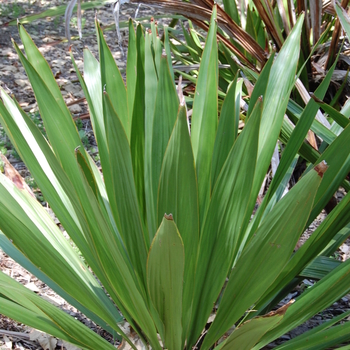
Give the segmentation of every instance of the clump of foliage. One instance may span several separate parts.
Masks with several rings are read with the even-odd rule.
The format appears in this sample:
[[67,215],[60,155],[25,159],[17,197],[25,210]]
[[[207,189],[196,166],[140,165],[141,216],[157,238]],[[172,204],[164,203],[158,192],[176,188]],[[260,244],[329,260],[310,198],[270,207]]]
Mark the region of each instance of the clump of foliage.
[[[295,23],[277,56],[266,61],[248,101],[243,130],[239,133],[240,107],[243,82],[238,71],[224,90],[220,83],[217,32],[218,8],[214,6],[204,49],[196,54],[201,58],[198,74],[193,76],[194,92],[185,97],[180,84],[175,85],[167,31],[163,44],[153,22],[151,33],[145,32],[140,24],[135,31],[130,21],[126,86],[97,24],[99,63],[87,49],[84,53],[84,75],[76,69],[88,102],[94,131],[98,145],[103,176],[86,150],[47,63],[21,24],[19,31],[27,57],[14,45],[33,87],[49,143],[35,124],[5,92],[1,90],[0,116],[2,124],[48,202],[84,259],[82,260],[39,203],[18,184],[0,174],[0,247],[74,306],[106,330],[120,335],[134,347],[132,342],[118,324],[125,318],[142,341],[154,349],[214,348],[231,349],[259,349],[305,321],[350,291],[349,261],[333,265],[328,258],[349,234],[350,198],[349,193],[296,253],[294,248],[301,234],[320,212],[341,184],[349,189],[346,177],[350,170],[349,142],[350,132],[349,121],[340,113],[334,114],[338,132],[326,131],[314,121],[319,106],[312,98],[304,108],[294,105],[295,127],[285,120],[285,114],[298,70],[303,14]],[[87,349],[114,349],[112,345],[75,320],[1,273],[0,278],[0,313]],[[333,325],[348,314],[344,314],[316,328],[308,338],[308,345],[322,349],[350,339],[349,322],[341,327]],[[274,178],[257,212],[253,209],[279,137],[283,138],[286,145]],[[282,198],[299,151],[307,156],[310,166],[297,184]],[[276,305],[305,277],[320,280],[298,297],[276,310]],[[303,142],[310,128],[318,128],[327,144],[322,153]],[[331,78],[334,65],[314,94],[321,101]],[[302,336],[286,343],[292,348],[306,339]],[[193,106],[190,119],[186,105]],[[218,95],[223,99],[219,110]],[[226,334],[234,326],[233,333]]]
[[25,14],[25,12],[22,6],[16,3],[12,4],[0,4],[0,16],[4,17],[17,18]]

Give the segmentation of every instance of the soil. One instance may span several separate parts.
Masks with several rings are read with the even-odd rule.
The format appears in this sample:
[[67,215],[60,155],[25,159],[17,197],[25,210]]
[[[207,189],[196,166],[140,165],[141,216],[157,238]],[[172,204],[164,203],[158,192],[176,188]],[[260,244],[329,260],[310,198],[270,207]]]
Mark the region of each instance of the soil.
[[[89,119],[87,104],[69,55],[69,45],[65,38],[64,20],[62,16],[54,18],[45,18],[28,24],[24,26],[48,62],[61,89],[63,96],[71,111],[74,119],[82,119],[80,127],[86,139],[86,146],[92,154],[96,153],[96,146]],[[11,42],[11,38],[20,45],[18,31],[16,26],[4,26],[10,21],[19,16],[38,13],[54,6],[59,6],[68,2],[63,0],[12,0],[0,1],[0,84],[9,93],[14,95],[25,112],[36,115],[37,107],[31,87]],[[0,250],[0,270],[9,275],[47,300],[75,317],[109,341],[113,343],[113,337],[105,332],[71,306],[34,276],[29,273],[4,253]],[[0,314],[0,349],[75,349],[59,340],[53,339],[46,335],[41,336],[34,330],[10,319]],[[93,20],[96,15],[102,26],[113,26],[114,20],[110,4],[95,9],[87,10],[83,13],[84,23],[82,40],[72,39],[72,51],[79,69],[83,71],[83,49],[87,47],[98,58],[98,49]],[[306,331],[339,314],[350,309],[350,296],[346,296],[331,307],[265,348],[271,348]],[[105,30],[106,40],[120,69],[126,69],[126,59],[117,40],[116,30]],[[24,164],[9,145],[6,155],[11,163],[19,172],[22,176],[30,181],[31,177]],[[124,4],[121,10],[121,21],[127,21],[130,16],[134,17],[137,6],[132,4]],[[323,220],[327,213],[323,212],[309,228],[298,243],[299,247]],[[350,251],[348,241],[339,249],[339,259],[346,260]],[[141,6],[139,17],[156,15],[156,11]],[[122,29],[122,46],[124,52],[127,48],[127,29]],[[288,296],[284,303],[296,297],[301,291],[296,291]],[[77,31],[72,24],[71,29],[71,36],[77,36]],[[37,195],[40,200],[40,189],[33,188]],[[52,342],[50,346],[46,344],[48,339]],[[337,195],[344,196],[341,190]],[[6,137],[0,133],[0,138]],[[314,283],[308,280],[304,283]]]

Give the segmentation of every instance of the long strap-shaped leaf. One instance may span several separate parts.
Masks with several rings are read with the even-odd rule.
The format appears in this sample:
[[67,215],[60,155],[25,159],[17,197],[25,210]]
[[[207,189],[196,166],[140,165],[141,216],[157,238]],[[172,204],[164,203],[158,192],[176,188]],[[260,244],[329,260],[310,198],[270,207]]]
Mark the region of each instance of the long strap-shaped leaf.
[[199,238],[199,221],[198,194],[196,178],[193,155],[187,121],[186,111],[185,106],[181,105],[179,110],[178,117],[165,154],[162,167],[159,184],[158,199],[158,221],[166,213],[172,213],[174,219],[180,232],[183,241],[185,253],[185,265],[183,295],[183,318],[182,322],[183,330],[183,345],[187,336],[188,328],[192,310],[192,303],[194,287],[194,276]]
[[[98,63],[92,55],[86,50],[84,50],[84,58],[85,56],[84,65],[87,61],[91,64],[84,66],[84,75],[86,80],[90,79],[90,84],[89,89],[79,70],[71,52],[71,58],[80,83],[82,87],[90,109],[90,116],[99,150],[101,164],[104,164],[103,170],[105,170],[104,178],[102,178],[101,174],[95,163],[91,157],[87,157],[92,171],[96,186],[98,187],[97,195],[101,204],[101,208],[105,208],[107,221],[109,220],[117,235],[119,235],[117,227],[120,228],[119,219],[114,217],[113,216],[111,208],[115,203],[115,198],[109,199],[106,192],[104,180],[109,183],[110,181],[109,174],[111,173],[109,169],[110,165],[104,158],[108,159],[104,122],[102,111],[102,104],[101,100],[102,92],[100,75]],[[90,91],[95,91],[91,96]],[[88,65],[91,69],[86,69]],[[97,110],[99,114],[95,114]]]
[[147,247],[144,235],[139,209],[132,167],[131,152],[127,137],[119,117],[114,110],[108,95],[105,92],[103,98],[104,116],[106,121],[107,140],[109,155],[109,162],[113,171],[111,175],[112,182],[106,185],[108,195],[115,198],[117,207],[111,209],[117,211],[120,219],[121,230],[120,233],[131,260],[133,266],[139,277],[142,282],[142,286],[146,286],[146,271]]
[[135,74],[137,66],[137,56],[136,39],[136,35],[132,20],[130,17],[129,22],[129,29],[128,52],[127,56],[126,77],[127,92],[128,106],[129,120],[131,124],[132,119],[134,103],[136,83],[137,75]]
[[262,292],[270,286],[279,274],[290,257],[309,216],[317,190],[321,182],[324,170],[318,169],[311,172],[296,185],[275,207],[266,217],[242,253],[234,267],[223,295],[216,317],[205,338],[203,347],[207,348],[218,339],[243,315],[245,311],[261,297]]
[[195,342],[205,325],[213,305],[218,297],[227,275],[231,268],[241,235],[247,224],[254,206],[257,194],[252,194],[253,179],[255,175],[256,161],[258,146],[261,111],[261,102],[260,102],[240,135],[237,139],[231,150],[215,185],[200,239],[195,281],[195,288],[191,331],[189,343]]
[[[155,102],[155,109],[153,121],[152,148],[152,156],[151,160],[152,168],[152,185],[154,198],[158,198],[159,181],[164,155],[177,118],[179,106],[179,101],[175,87],[169,71],[167,57],[163,56],[160,61],[159,80],[156,99]],[[159,226],[164,213],[159,213],[156,224]]]
[[4,102],[5,106],[0,102],[0,115],[2,125],[9,136],[13,145],[15,146],[21,157],[25,162],[32,175],[34,176],[46,199],[50,204],[61,222],[82,251],[87,252],[89,249],[82,235],[84,229],[81,225],[79,218],[79,205],[76,197],[74,188],[67,177],[62,170],[50,147],[40,132],[25,113],[20,111],[16,105],[2,89],[1,96]]
[[[137,196],[140,209],[140,213],[144,224],[146,223],[145,192],[144,174],[145,142],[145,107],[146,103],[145,98],[145,39],[143,33],[142,26],[137,27],[136,41],[137,53],[136,78],[135,96],[131,126],[130,148],[131,148],[133,170]],[[147,247],[149,247],[149,242],[147,242]]]
[[291,350],[298,349],[311,350],[328,349],[333,346],[346,342],[350,336],[350,322],[344,322],[334,327],[333,326],[341,321],[345,319],[350,315],[350,311],[347,311],[327,321],[322,323],[316,327],[290,340],[275,348],[279,350]]
[[4,175],[0,174],[0,183],[1,201],[3,209],[0,212],[0,228],[22,253],[29,258],[32,262],[80,303],[102,318],[118,331],[120,328],[115,326],[115,320],[119,318],[114,316],[115,310],[113,310],[112,304],[98,283],[87,268],[81,261],[68,242],[63,236],[46,211],[42,208],[38,202],[28,195],[18,190],[13,183],[8,180]]
[[109,183],[111,182],[110,173],[111,175],[110,165],[108,159],[108,154],[106,140],[106,132],[103,114],[102,97],[102,88],[99,65],[97,61],[89,51],[85,48],[84,53],[84,79],[82,76],[76,64],[72,54],[71,55],[72,61],[89,106],[90,114],[90,119],[93,127],[96,140],[98,145],[100,158],[104,175],[103,181],[100,175],[96,173],[96,167],[91,163],[94,163],[90,156],[89,158],[91,170],[94,172],[97,186],[98,186],[101,203],[106,209],[107,214],[116,234],[118,235],[118,227],[120,230],[120,222],[119,217],[114,216],[111,209],[112,207],[116,207],[115,198],[108,198],[106,191],[104,182]]
[[[57,190],[58,196],[53,196],[53,206],[61,214],[63,224],[70,223],[66,227],[85,257],[88,263],[93,269],[112,297],[116,301],[120,300],[120,293],[118,289],[121,285],[120,281],[128,281],[129,285],[133,278],[128,271],[130,266],[125,254],[124,249],[104,218],[100,206],[95,204],[97,200],[94,193],[87,199],[86,195],[91,191],[90,185],[85,186],[82,180],[83,187],[75,189],[80,192],[80,200],[84,203],[84,214],[74,196],[75,191],[62,171],[50,149],[37,128],[28,121],[28,126],[22,121],[6,97],[3,93],[13,116],[18,122],[18,126],[22,126],[23,136],[31,142],[25,142],[21,133],[17,131],[16,138],[17,142],[21,141],[18,149],[20,154],[24,154],[30,168],[34,170],[38,183],[42,180],[43,188],[48,189],[54,185],[53,189]],[[101,305],[94,311],[120,333],[114,321],[109,319],[102,313],[104,309]],[[113,273],[123,271],[123,277],[117,276],[109,281],[106,275],[106,271],[119,264],[123,264],[117,269],[112,269]],[[71,208],[69,214],[77,216],[75,224],[69,221],[66,209],[63,210],[60,201],[64,201],[64,208]],[[134,285],[129,288],[135,293],[136,299],[141,300],[137,291],[138,287]],[[64,289],[65,278],[60,278],[58,282]],[[116,313],[115,309],[109,305],[107,308],[108,312]],[[50,196],[56,192],[51,190],[42,191]],[[11,128],[12,132],[16,131],[17,125],[12,123]],[[91,305],[87,306],[94,310],[94,306],[99,304],[95,302]],[[128,311],[123,307],[124,316],[128,316]],[[30,132],[36,133],[36,140],[31,136]],[[125,286],[121,288],[124,293],[129,289]],[[97,257],[103,251],[102,260]],[[7,115],[7,121],[12,122],[11,118]],[[82,298],[81,303],[86,302],[86,298]],[[148,319],[147,324],[153,324]],[[118,285],[117,289],[112,285]],[[3,117],[8,114],[2,113]],[[28,132],[28,127],[32,129]],[[40,160],[39,164],[36,156]],[[49,163],[46,159],[48,156]],[[36,142],[40,143],[40,146]]]
[[350,150],[348,146],[350,139],[350,125],[348,125],[319,158],[316,163],[318,163],[322,160],[325,160],[329,166],[329,172],[325,173],[326,180],[320,187],[315,200],[315,205],[308,222],[311,223],[313,220],[327,203],[350,171]]
[[164,326],[164,346],[169,349],[181,350],[182,346],[182,302],[184,263],[185,258],[183,242],[171,215],[170,214],[165,216],[153,240],[148,257],[147,266],[147,275],[148,287],[150,298]]
[[290,35],[289,35],[271,68],[265,92],[263,95],[263,109],[260,130],[258,162],[258,168],[256,174],[255,186],[260,187],[263,179],[269,166],[281,128],[290,93],[294,85],[294,81],[297,68],[300,46],[300,38],[303,21],[303,16],[300,16]]
[[324,278],[313,286],[305,291],[288,309],[283,319],[277,327],[266,334],[257,345],[254,350],[260,349],[274,339],[294,328],[301,324],[318,312],[328,307],[347,293],[350,291],[350,260],[347,260]]
[[[96,254],[96,248],[91,236],[89,226],[82,208],[80,204],[76,190],[72,185],[60,166],[50,147],[38,129],[24,112],[20,112],[12,100],[2,90],[2,96],[7,108],[11,114],[9,114],[1,103],[0,106],[0,115],[2,118],[2,124],[6,129],[18,151],[32,173],[46,198],[71,237],[82,253],[88,263],[104,285],[114,300],[118,299],[115,295],[114,291],[109,288],[109,284],[104,271]],[[63,277],[58,283],[63,289],[65,280]],[[100,225],[96,225],[92,224],[93,230],[98,230]],[[113,236],[110,228],[103,230]],[[119,249],[122,254],[124,249],[121,245]],[[107,221],[103,220],[104,225],[107,225]],[[84,187],[81,193],[85,195]],[[127,312],[123,311],[124,315],[127,316]],[[124,258],[127,262],[126,256],[124,252]],[[113,250],[110,245],[106,246]],[[84,206],[87,208],[89,202]],[[95,210],[92,216],[95,217]],[[110,311],[114,309],[109,307]]]
[[210,24],[210,29],[208,33],[199,71],[193,106],[191,133],[192,143],[197,172],[200,209],[200,223],[202,224],[209,204],[210,196],[210,180],[211,162],[218,120],[217,90],[218,82],[218,60],[216,36],[216,28],[217,30],[216,17],[217,13],[216,6],[214,6]]
[[114,346],[105,341],[104,339],[92,331],[87,327],[55,306],[44,300],[20,284],[1,272],[0,275],[0,309],[1,313],[18,321],[26,324],[30,326],[48,333],[85,349],[89,349],[94,350],[99,348],[115,350]]
[[289,305],[287,307],[283,307],[274,312],[272,312],[264,316],[257,317],[244,323],[240,326],[229,336],[220,349],[225,350],[233,350],[237,349],[244,350],[249,350],[260,340],[262,336],[277,325],[281,321],[286,310]]
[[[316,101],[310,100],[304,110],[303,110],[299,120],[282,154],[281,160],[276,172],[262,203],[259,208],[251,224],[251,232],[254,232],[260,222],[261,218],[264,214],[267,204],[270,203],[269,210],[273,207],[274,203],[269,201],[271,200],[294,158],[303,142],[318,109]],[[319,98],[323,98],[328,88],[335,64],[315,92],[315,95]]]
[[238,75],[238,73],[230,86],[222,106],[218,128],[214,146],[211,173],[211,188],[213,188],[229,152],[238,134],[239,114],[240,102],[242,85],[243,81],[237,81]]
[[[67,293],[56,283],[39,269],[18,250],[4,234],[0,231],[0,246],[3,251],[13,259],[27,270],[34,275],[40,280],[46,284],[70,304],[75,307],[92,320],[97,324],[101,325],[102,328],[112,333],[114,330],[108,325],[99,317],[90,310],[85,307]],[[124,319],[120,316],[120,322]]]
[[[334,237],[350,220],[350,194],[348,193],[343,199],[314,232],[312,235],[294,255],[286,265],[283,271],[266,293],[255,308],[259,309],[276,295],[280,291],[282,286],[286,285],[312,261],[327,245]],[[328,256],[334,252],[330,252],[328,255],[322,253],[322,255]]]
[[[152,51],[152,35],[146,32],[145,35],[145,166],[144,170],[145,194],[146,199],[147,221],[149,233],[149,241],[151,242],[157,230],[156,205],[156,198],[158,182],[157,180],[156,187],[154,190],[153,179],[152,156],[153,130],[155,110],[155,104],[158,87],[158,81],[154,59]],[[130,76],[135,76],[135,74],[130,74]],[[136,54],[136,47],[135,49],[135,56]],[[158,175],[158,181],[159,179],[159,173]]]
[[129,118],[127,94],[124,82],[120,72],[117,66],[110,50],[107,45],[103,35],[103,33],[97,21],[96,22],[96,28],[98,36],[100,62],[101,78],[102,88],[109,94],[111,102],[122,124],[128,139],[130,139],[131,121]]
[[32,64],[35,69],[40,75],[46,84],[48,88],[61,108],[64,114],[65,115],[60,118],[64,118],[66,123],[73,125],[73,121],[71,117],[70,113],[65,103],[63,98],[59,87],[54,77],[49,65],[41,53],[38,49],[29,35],[20,22],[18,28],[19,34],[24,47],[25,52],[27,56],[28,61]]
[[[145,270],[145,266],[141,266],[134,272],[128,258],[126,257],[121,243],[110,230],[108,224],[104,221],[99,204],[92,189],[88,183],[84,176],[82,182],[85,191],[80,195],[84,203],[83,209],[89,225],[91,238],[94,242],[97,258],[100,262],[103,268],[104,277],[107,281],[106,285],[117,298],[116,299],[127,312],[132,322],[135,320],[136,324],[140,326],[153,348],[159,349],[159,345],[153,321],[149,313],[147,305],[148,300],[145,295],[145,276],[141,274]],[[143,245],[141,240],[138,245]]]
[[47,134],[53,148],[64,169],[74,169],[74,149],[79,146],[83,146],[71,115],[63,99],[57,84],[47,63],[31,39],[21,25],[19,29],[28,57],[26,58],[15,43],[14,44],[16,50],[29,78],[32,85]]
[[334,1],[335,7],[335,9],[342,26],[346,33],[348,37],[349,39],[350,37],[350,20],[348,14],[347,14],[345,9],[343,9],[339,3],[340,2],[336,0]]

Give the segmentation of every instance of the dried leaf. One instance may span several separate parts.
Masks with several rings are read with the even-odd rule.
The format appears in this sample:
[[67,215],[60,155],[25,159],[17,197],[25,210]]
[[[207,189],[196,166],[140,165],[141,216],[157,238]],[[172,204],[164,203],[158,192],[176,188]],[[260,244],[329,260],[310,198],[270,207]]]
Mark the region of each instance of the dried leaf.
[[34,194],[27,184],[23,178],[11,164],[3,154],[0,154],[0,158],[4,165],[3,165],[5,176],[9,178],[16,186],[19,190],[24,190],[28,192],[33,198],[36,198]]
[[62,344],[66,350],[79,350],[81,349],[72,344],[65,341],[62,341]]
[[25,284],[24,286],[32,291],[36,293],[39,293],[40,291],[38,287],[32,282]]
[[5,335],[3,335],[3,339],[5,344],[6,349],[12,349],[12,341],[10,341],[10,339]]
[[55,350],[57,343],[57,339],[45,333],[40,332],[36,330],[33,330],[30,334],[30,340],[38,342],[44,350]]

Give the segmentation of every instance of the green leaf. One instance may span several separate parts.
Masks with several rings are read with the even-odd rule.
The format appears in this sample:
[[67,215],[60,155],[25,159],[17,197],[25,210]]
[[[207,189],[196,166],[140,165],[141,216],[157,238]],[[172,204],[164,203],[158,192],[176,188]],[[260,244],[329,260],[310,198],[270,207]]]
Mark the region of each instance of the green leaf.
[[192,37],[188,32],[188,29],[185,28],[182,22],[181,21],[182,30],[184,37],[186,41],[187,46],[189,53],[194,61],[196,62],[200,61],[200,57],[202,53],[202,48],[199,48],[195,42]]
[[[152,146],[151,162],[152,170],[152,179],[153,197],[157,199],[158,193],[159,180],[164,156],[172,132],[176,121],[179,105],[179,101],[175,87],[169,71],[167,57],[163,56],[160,61],[159,80],[155,104],[153,121]],[[164,214],[158,212],[157,227],[159,226]]]
[[151,20],[151,34],[152,50],[154,57],[154,61],[157,73],[158,79],[160,76],[160,62],[162,54],[163,47],[160,39],[158,33],[158,28],[157,24],[158,23],[153,20]]
[[18,321],[26,324],[30,326],[44,331],[52,335],[76,345],[81,348],[94,350],[99,348],[108,349],[115,349],[114,346],[106,341],[87,327],[63,311],[42,299],[34,293],[24,287],[20,284],[1,272],[0,275],[0,312],[5,315]]
[[[99,152],[105,183],[111,183],[111,176],[110,178],[111,170],[109,160],[107,141],[103,112],[102,95],[102,87],[99,63],[88,50],[84,50],[84,80],[75,64],[75,66],[78,77],[82,86],[89,105],[90,113],[90,118],[99,150]],[[97,181],[99,186],[99,190],[105,207],[108,213],[112,225],[118,227],[120,230],[120,220],[118,216],[113,216],[111,207],[116,207],[116,198],[112,197],[108,202],[106,191],[104,185]],[[99,176],[95,176],[96,181]]]
[[198,180],[198,188],[200,208],[200,221],[202,225],[209,203],[211,190],[210,187],[210,178],[211,162],[215,139],[218,121],[218,109],[217,98],[218,92],[217,88],[218,84],[218,65],[217,42],[216,36],[217,26],[216,18],[217,12],[216,6],[214,6],[207,38],[201,61],[193,105],[191,136],[197,174]]
[[318,256],[304,269],[300,272],[300,276],[314,280],[318,280],[323,278],[324,277],[342,263],[343,262],[333,259],[335,258],[330,258],[323,256]]
[[233,350],[237,349],[244,350],[249,350],[259,341],[262,336],[272,328],[274,328],[281,320],[285,312],[285,308],[281,310],[278,310],[267,315],[254,318],[244,323],[236,329],[233,332],[226,340],[223,346],[219,349],[224,350]]
[[[149,241],[151,242],[156,232],[158,225],[157,226],[156,209],[156,191],[158,187],[158,182],[155,184],[156,188],[154,188],[153,178],[152,157],[153,130],[155,111],[155,106],[158,87],[158,82],[154,59],[152,51],[151,34],[145,32],[145,171],[144,175],[145,179],[145,195],[146,199],[147,221],[149,233]],[[158,178],[159,180],[159,173]]]
[[[311,131],[312,131],[320,137],[326,142],[329,144],[333,142],[336,137],[336,134],[330,130],[317,120],[314,120],[311,126]],[[287,111],[290,118],[295,124],[297,123],[300,116],[304,110],[303,108],[298,105],[293,100],[289,100],[288,104],[288,108]],[[283,125],[282,132],[284,131],[285,125]]]
[[0,173],[0,180],[1,206],[9,206],[0,211],[0,228],[4,233],[23,254],[29,258],[34,265],[40,269],[69,294],[73,296],[80,303],[103,319],[113,327],[119,331],[119,329],[116,325],[116,319],[120,319],[116,310],[98,283],[92,275],[89,270],[74,251],[67,240],[62,236],[61,232],[41,205],[28,194],[17,189],[14,184]]
[[77,161],[85,176],[92,190],[96,197],[97,199],[98,197],[98,191],[96,182],[93,174],[85,159],[79,149],[77,149],[76,153]]
[[180,350],[182,346],[182,327],[181,323],[182,317],[182,295],[184,267],[184,249],[181,237],[173,220],[171,214],[165,216],[155,236],[150,249],[147,265],[147,274],[148,286],[150,298],[164,325],[165,333],[163,341],[165,347],[169,349]]
[[169,68],[172,79],[174,80],[174,73],[172,65],[172,59],[170,47],[169,40],[169,28],[168,26],[164,26],[164,45],[166,56],[167,54],[168,64]]
[[[19,34],[25,50],[28,60],[36,71],[40,76],[55,99],[62,110],[66,121],[67,125],[74,124],[69,111],[65,103],[61,93],[58,85],[48,64],[41,53],[36,46],[31,38],[26,31],[21,23],[18,23],[18,28]],[[29,75],[27,71],[28,77]]]
[[205,338],[203,346],[212,344],[241,317],[248,308],[255,304],[280,273],[290,257],[297,242],[311,211],[316,193],[321,181],[323,173],[314,170],[296,184],[288,194],[277,203],[274,209],[265,218],[246,246],[233,268],[226,288],[222,297],[216,317]]
[[261,112],[261,102],[260,102],[240,135],[232,147],[214,188],[212,197],[204,223],[199,245],[199,253],[196,272],[194,298],[192,322],[192,332],[189,343],[195,342],[205,325],[214,304],[218,297],[227,275],[230,270],[241,239],[250,218],[251,213],[254,207],[257,194],[251,192],[254,179],[258,146],[258,136]]
[[[82,176],[82,193],[80,193],[80,197],[84,203],[83,210],[89,226],[89,238],[93,243],[95,250],[95,264],[98,263],[102,266],[104,286],[113,299],[114,299],[125,316],[133,325],[134,321],[138,328],[134,328],[138,333],[142,340],[143,336],[139,328],[140,327],[154,349],[159,349],[159,346],[154,325],[147,307],[148,300],[145,295],[145,276],[138,274],[137,267],[132,265],[129,257],[125,251],[124,245],[105,220],[101,212],[101,208],[94,194],[85,177]],[[139,266],[139,271],[145,269],[145,266]],[[142,246],[142,241],[137,243]]]
[[325,175],[325,178],[318,191],[315,201],[314,207],[309,219],[308,223],[311,223],[314,219],[326,205],[341,183],[350,171],[350,150],[347,146],[350,141],[350,125],[348,125],[342,132],[323,153],[316,162],[317,164],[324,160],[328,164],[329,168]]
[[340,126],[343,128],[345,128],[350,122],[348,118],[344,115],[329,105],[317,99],[316,101],[321,108]]
[[328,307],[347,293],[350,291],[350,270],[349,268],[350,260],[347,260],[324,278],[313,286],[305,291],[288,309],[284,317],[278,326],[264,336],[254,349],[255,350],[260,349],[274,339],[294,328],[301,324],[318,312]]
[[[350,223],[349,223],[339,231],[337,233],[324,249],[322,251],[319,255],[329,256],[333,254],[341,245],[341,244],[345,242],[348,236],[349,238],[350,234]],[[344,211],[346,214],[345,210]]]
[[[257,306],[256,304],[256,309],[260,309],[264,304],[270,300],[281,290],[282,286],[286,286],[318,255],[324,250],[328,243],[332,241],[333,237],[350,221],[350,194],[347,194],[343,199],[314,232],[311,236],[297,251],[291,258],[285,266],[283,271],[274,282],[270,288],[261,299]],[[334,250],[328,253],[331,254]]]
[[237,72],[235,79],[230,85],[221,110],[218,128],[214,146],[211,173],[211,188],[214,188],[215,183],[230,150],[238,134],[239,114],[241,93],[243,80],[237,81],[238,74]]
[[255,184],[259,187],[265,175],[271,160],[272,155],[280,132],[291,90],[293,88],[300,49],[300,38],[304,15],[301,15],[298,20],[292,31],[286,40],[271,68],[266,86],[266,91],[263,95],[263,109],[260,130],[258,161],[258,168],[256,174]]
[[[313,100],[311,98],[307,105],[301,114],[298,122],[292,133],[288,142],[282,154],[280,163],[269,187],[268,191],[265,196],[263,202],[259,208],[254,218],[254,223],[252,226],[252,230],[254,230],[260,222],[262,215],[266,215],[265,209],[268,205],[268,211],[271,210],[274,204],[270,199],[273,199],[277,189],[285,176],[294,158],[304,141],[308,131],[315,117],[318,107],[317,103]],[[316,97],[323,98],[328,88],[335,66],[334,64],[325,78],[315,92]]]
[[[21,24],[31,23],[37,20],[47,17],[52,17],[64,15],[65,11],[67,7],[67,4],[63,4],[65,5],[55,6],[50,8],[44,11],[31,15],[27,15],[23,17],[20,18],[20,20]],[[97,7],[103,6],[105,2],[106,3],[110,2],[110,0],[100,0],[96,1],[92,1],[86,2],[81,4],[81,8],[82,10],[93,9]],[[7,23],[6,24],[6,25],[13,26],[17,24],[17,19],[14,19]],[[76,11],[77,6],[73,7],[73,11]]]
[[180,106],[178,117],[165,154],[160,176],[158,196],[158,221],[167,213],[172,213],[173,217],[182,236],[185,253],[184,289],[183,294],[183,338],[186,337],[192,309],[192,304],[194,285],[194,276],[199,238],[199,219],[198,194],[193,154],[191,144],[186,115],[186,110],[184,106]]
[[135,31],[132,20],[130,17],[129,22],[129,37],[128,46],[127,63],[126,72],[127,92],[128,106],[129,120],[131,125],[132,120],[134,104],[136,86],[137,74],[135,74],[137,67],[137,59],[136,36]]
[[20,111],[16,105],[2,89],[0,94],[7,108],[0,102],[0,111],[1,123],[8,135],[10,135],[12,144],[14,145],[30,171],[34,177],[44,196],[75,243],[87,258],[91,253],[90,248],[84,238],[84,231],[86,227],[83,223],[82,217],[82,213],[75,189],[62,169],[57,159],[54,155],[49,145],[39,130],[27,115],[22,111]]
[[236,24],[240,25],[240,14],[237,8],[236,2],[235,1],[225,0],[223,2],[225,11],[231,18]]
[[344,10],[338,1],[335,1],[334,4],[335,9],[342,26],[346,33],[348,37],[349,39],[350,37],[350,20],[347,13],[345,9]]
[[[145,164],[144,165],[145,151],[145,104],[146,106],[145,97],[145,41],[140,24],[137,28],[136,42],[137,52],[136,81],[135,96],[131,129],[130,145],[131,149],[134,178],[139,207],[143,225],[145,224],[146,220],[145,195],[144,170]],[[149,245],[149,241],[147,241],[147,248]]]
[[130,138],[131,123],[129,118],[127,94],[123,79],[110,50],[107,45],[104,38],[103,33],[96,19],[96,30],[98,34],[99,53],[100,59],[101,81],[104,90],[109,94],[111,102],[122,124],[128,139]]
[[[40,270],[13,245],[0,230],[0,246],[3,251],[13,259],[27,270],[34,275],[40,280],[46,284],[70,304],[75,307],[92,320],[110,333],[115,331],[108,325],[99,317],[81,304],[67,293],[57,284]],[[121,322],[123,318],[120,314],[120,319],[116,322]]]
[[[275,186],[280,182],[282,176],[284,176],[286,169],[289,165],[303,142],[312,123],[314,119],[318,109],[318,104],[313,100],[311,98],[307,105],[303,111],[287,145],[282,154],[281,161],[273,180],[271,184],[272,188],[268,193],[269,197],[275,192],[276,188]],[[335,68],[335,63],[331,68],[327,74],[325,78],[315,92],[315,96],[321,99],[323,98],[327,91],[333,72]]]
[[[102,221],[104,228],[103,232],[113,236],[111,232],[112,228],[102,219],[102,207],[91,209],[89,205],[91,201],[86,199],[78,198],[76,190],[80,192],[80,196],[86,196],[86,189],[81,187],[82,183],[81,173],[79,176],[79,186],[74,188],[60,166],[51,149],[37,128],[25,114],[20,112],[4,92],[2,92],[2,96],[7,106],[11,112],[11,116],[2,110],[1,114],[6,120],[4,125],[10,123],[12,132],[16,132],[14,143],[21,142],[18,146],[19,152],[23,151],[25,156],[22,157],[37,180],[38,184],[62,223],[73,240],[83,254],[86,260],[114,300],[118,300],[114,291],[110,288],[108,280],[104,274],[104,270],[96,256],[96,247],[91,236],[90,228],[97,233]],[[108,247],[113,251],[113,245],[104,243],[100,243]],[[119,240],[118,232],[114,231],[117,244]],[[97,220],[98,224],[96,224],[96,219],[97,211],[101,216]],[[107,258],[106,266],[110,266],[110,258]],[[91,210],[87,217],[83,211]],[[124,316],[129,314],[123,309],[122,309]],[[107,321],[107,323],[114,325],[114,321]],[[80,207],[80,203],[85,203],[84,208]],[[115,310],[109,306],[109,312]],[[95,311],[99,315],[101,314],[101,310]],[[62,277],[61,282],[66,281]],[[92,200],[96,201],[95,195]],[[100,238],[99,232],[96,237]]]
[[117,211],[117,215],[120,219],[120,224],[121,228],[120,233],[131,261],[132,265],[137,273],[139,278],[145,286],[146,276],[146,271],[145,269],[147,257],[147,252],[145,239],[139,209],[133,175],[131,153],[127,137],[121,121],[119,117],[114,110],[108,95],[104,92],[103,99],[104,114],[107,133],[107,140],[109,152],[109,163],[113,172],[111,175],[112,182],[107,184],[106,188],[109,198],[115,198],[117,206],[111,209]]
[[349,331],[347,327],[350,323],[346,322],[343,328],[344,324],[331,328],[335,324],[344,319],[350,315],[350,310],[337,316],[330,320],[325,321],[318,326],[292,339],[275,348],[278,349],[303,349],[306,345],[306,349],[312,349],[316,350],[324,348],[328,348],[346,341],[342,336],[349,337]]
[[[46,132],[50,141],[52,147],[65,170],[69,168],[71,172],[74,168],[74,149],[78,146],[83,147],[82,143],[73,120],[66,106],[62,106],[62,103],[58,102],[62,97],[61,95],[59,100],[51,91],[51,86],[46,85],[50,80],[46,75],[40,76],[32,65],[25,57],[16,44],[14,44],[16,50],[31,82],[38,104],[41,116],[43,120]],[[79,185],[77,180],[73,175],[76,172],[75,168],[71,177],[75,185]]]

